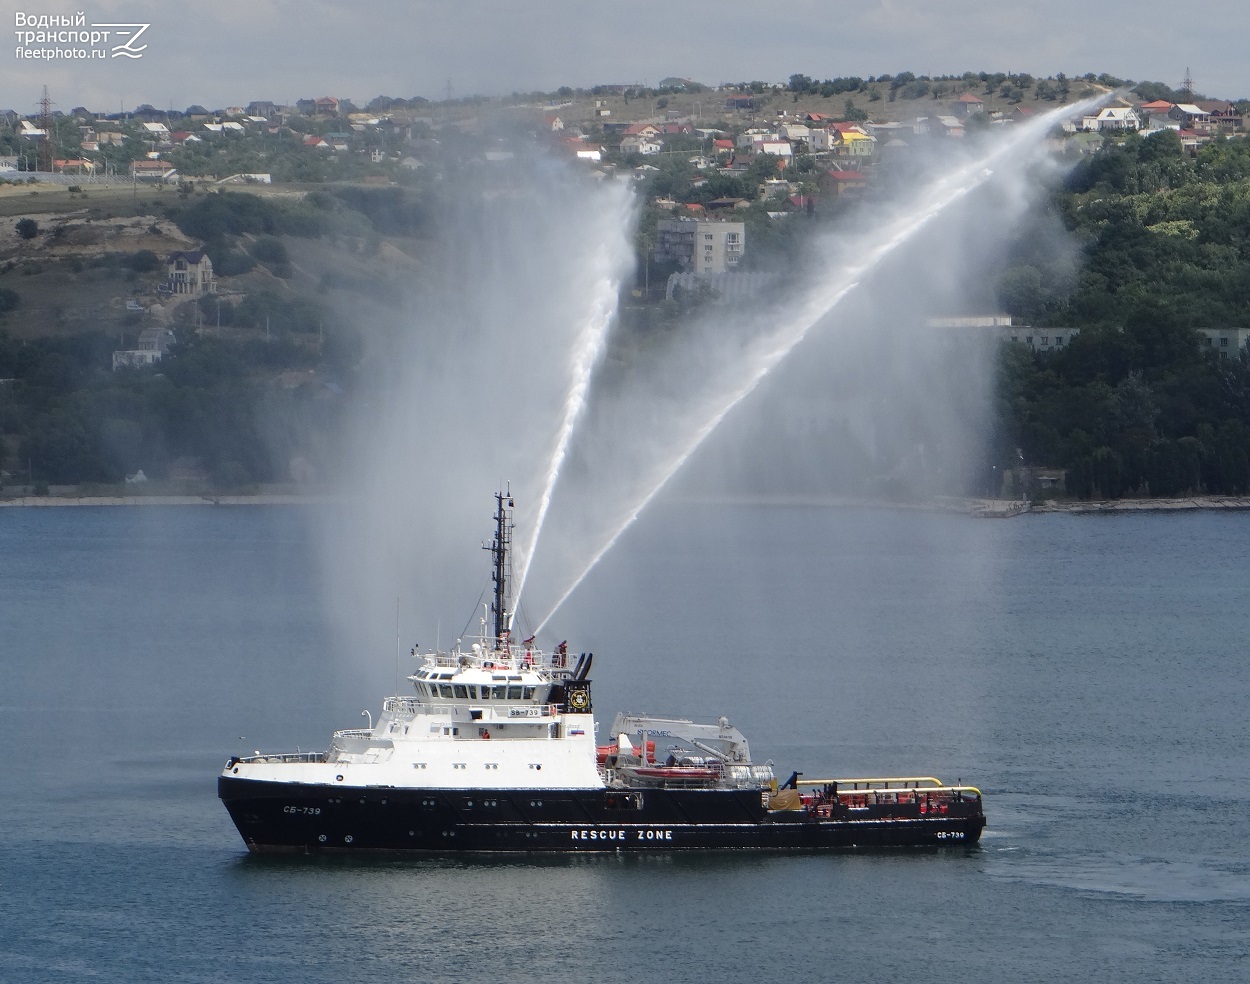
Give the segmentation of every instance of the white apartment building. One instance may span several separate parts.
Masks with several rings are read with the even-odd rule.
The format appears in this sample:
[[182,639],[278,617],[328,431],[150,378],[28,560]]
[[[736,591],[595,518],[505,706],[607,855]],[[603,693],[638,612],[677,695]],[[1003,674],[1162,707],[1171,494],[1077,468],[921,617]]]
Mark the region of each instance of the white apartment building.
[[661,219],[657,224],[657,236],[654,257],[657,262],[675,262],[682,268],[697,273],[722,273],[734,270],[744,254],[745,242],[745,223],[729,221],[710,221],[687,218]]

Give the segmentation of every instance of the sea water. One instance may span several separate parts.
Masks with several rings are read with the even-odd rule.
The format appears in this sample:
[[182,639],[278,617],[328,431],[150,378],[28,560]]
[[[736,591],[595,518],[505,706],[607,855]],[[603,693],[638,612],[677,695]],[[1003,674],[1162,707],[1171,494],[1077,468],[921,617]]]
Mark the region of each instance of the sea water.
[[[401,859],[251,858],[215,796],[215,776],[228,755],[259,749],[324,749],[332,729],[363,726],[395,683],[394,653],[345,652],[324,617],[314,527],[334,517],[314,507],[0,509],[0,746],[5,777],[0,814],[0,981],[756,981],[770,979],[1203,981],[1244,979],[1250,964],[1250,668],[1246,656],[1250,517],[1232,513],[1025,517],[996,522],[930,512],[658,502],[561,610],[559,631],[574,651],[595,650],[594,699],[601,730],[617,710],[713,719],[724,713],[749,736],[756,759],[812,778],[910,773],[974,783],[985,791],[989,827],[977,848],[818,855],[695,854]],[[463,563],[481,562],[470,543]]]

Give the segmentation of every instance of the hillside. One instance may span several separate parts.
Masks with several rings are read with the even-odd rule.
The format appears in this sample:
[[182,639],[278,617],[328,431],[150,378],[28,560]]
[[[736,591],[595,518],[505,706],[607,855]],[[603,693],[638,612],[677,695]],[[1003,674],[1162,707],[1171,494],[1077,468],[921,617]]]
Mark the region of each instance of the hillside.
[[[441,284],[437,216],[461,195],[516,194],[512,159],[484,164],[478,132],[496,115],[508,116],[517,153],[542,155],[553,147],[526,127],[543,106],[515,103],[447,106],[437,140],[413,141],[424,162],[401,186],[343,182],[208,190],[205,182],[142,186],[0,185],[0,476],[7,485],[114,483],[142,468],[148,477],[220,490],[333,477],[341,466],[338,422],[365,398],[370,372],[383,372],[393,339],[418,325],[413,298]],[[984,471],[960,491],[991,492],[1020,464],[1068,471],[1070,492],[1083,497],[1250,491],[1250,383],[1243,360],[1201,351],[1198,329],[1250,329],[1250,256],[1242,231],[1250,221],[1250,150],[1246,141],[1217,139],[1192,153],[1170,136],[1117,135],[1077,167],[1046,203],[1084,250],[1078,278],[1056,263],[1025,225],[1003,261],[999,300],[1020,322],[1075,331],[1074,343],[1062,353],[1004,347],[1000,361],[1000,397]],[[975,93],[992,113],[1019,105],[1048,109],[1058,104],[1057,80],[988,79],[813,82],[797,75],[786,90],[746,84],[750,109],[725,110],[725,92],[575,93],[556,107],[567,126],[663,116],[714,117],[732,131],[781,114],[854,115],[867,107],[879,121],[943,112],[960,93]],[[855,200],[820,202],[801,221],[777,222],[776,204],[754,200],[765,177],[777,177],[776,159],[765,156],[744,172],[702,174],[676,149],[637,184],[643,197],[698,203],[717,196],[741,199],[751,252],[744,269],[787,269],[814,230],[855,216]],[[679,327],[692,308],[663,300],[664,271],[649,262],[658,206],[646,209],[637,238],[638,281],[622,312],[617,361]],[[202,248],[212,260],[218,290],[198,300],[161,292],[169,253]],[[156,368],[112,370],[112,351],[134,348],[142,331],[172,329],[176,344]],[[814,177],[811,160],[795,162],[783,175],[806,195]],[[1116,80],[1073,80],[1071,99]]]

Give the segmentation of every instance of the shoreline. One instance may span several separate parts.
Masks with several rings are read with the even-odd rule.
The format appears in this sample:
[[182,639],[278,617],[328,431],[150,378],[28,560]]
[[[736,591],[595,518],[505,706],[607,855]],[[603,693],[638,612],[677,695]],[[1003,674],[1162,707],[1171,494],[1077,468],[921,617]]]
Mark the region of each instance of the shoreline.
[[1139,499],[1048,501],[1032,504],[1029,511],[1038,513],[1061,512],[1083,514],[1150,512],[1231,511],[1250,510],[1250,496],[1192,496],[1185,497],[1150,499]]
[[39,496],[31,495],[0,499],[0,508],[10,507],[47,508],[104,506],[215,506],[262,505],[317,505],[338,503],[345,500],[335,496],[275,493],[242,495],[154,495],[80,496],[58,495]]
[[[688,497],[689,501],[705,504],[839,508],[867,508],[960,513],[978,518],[1012,518],[1023,515],[1063,513],[1081,515],[1120,513],[1221,511],[1250,511],[1250,496],[1200,496],[1148,499],[1086,500],[1047,500],[1026,503],[1018,500],[937,498],[927,501],[897,501],[839,496],[768,494],[753,496]],[[148,506],[296,506],[341,504],[350,501],[349,497],[323,493],[275,493],[216,495],[27,495],[0,498],[0,508],[38,508]]]

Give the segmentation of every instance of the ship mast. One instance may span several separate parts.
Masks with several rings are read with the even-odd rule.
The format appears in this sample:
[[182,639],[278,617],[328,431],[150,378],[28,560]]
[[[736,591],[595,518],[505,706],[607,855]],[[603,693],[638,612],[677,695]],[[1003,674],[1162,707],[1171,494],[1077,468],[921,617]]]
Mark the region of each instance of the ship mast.
[[496,492],[495,497],[497,502],[495,536],[490,549],[493,561],[492,578],[494,585],[493,601],[491,606],[495,644],[501,649],[507,649],[510,616],[509,609],[512,573],[510,552],[513,532],[512,511],[514,504],[509,485],[506,492]]

